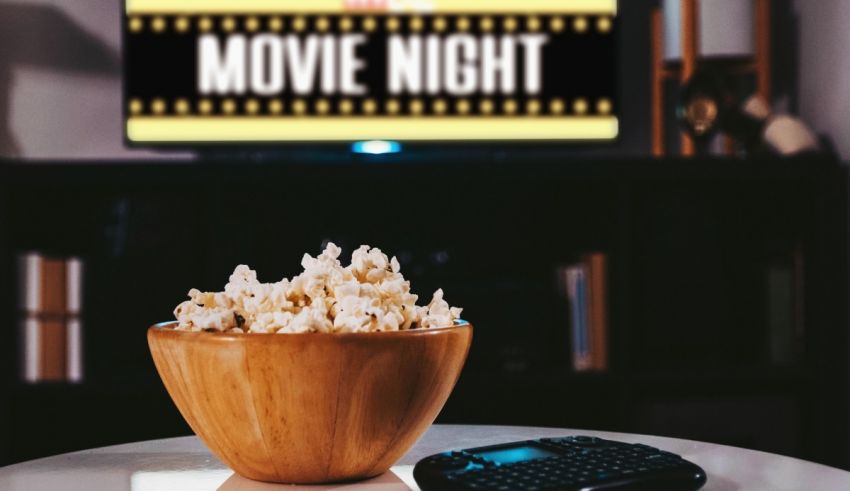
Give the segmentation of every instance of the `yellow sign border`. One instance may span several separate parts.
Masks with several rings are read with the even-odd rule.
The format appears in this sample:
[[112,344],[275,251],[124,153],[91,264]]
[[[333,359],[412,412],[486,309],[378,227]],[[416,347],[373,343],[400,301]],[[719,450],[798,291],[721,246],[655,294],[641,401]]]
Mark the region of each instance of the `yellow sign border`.
[[131,15],[158,14],[217,14],[306,13],[423,13],[450,14],[457,13],[505,14],[553,13],[574,14],[600,14],[617,15],[617,0],[521,0],[517,1],[495,0],[397,0],[393,9],[372,10],[347,7],[345,0],[126,0],[126,14]]
[[479,117],[373,117],[365,118],[351,117],[329,118],[293,117],[285,118],[243,117],[169,117],[136,116],[128,118],[127,135],[130,142],[196,142],[200,143],[231,142],[339,141],[385,139],[408,141],[499,140],[611,140],[617,138],[619,126],[617,116],[551,117],[503,117],[491,119]]

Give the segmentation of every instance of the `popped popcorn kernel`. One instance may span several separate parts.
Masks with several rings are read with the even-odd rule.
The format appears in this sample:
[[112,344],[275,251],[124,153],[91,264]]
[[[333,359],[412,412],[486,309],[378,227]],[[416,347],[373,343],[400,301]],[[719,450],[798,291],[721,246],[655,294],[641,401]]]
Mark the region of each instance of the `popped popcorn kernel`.
[[255,272],[245,265],[237,265],[223,292],[203,292],[192,288],[188,294],[190,300],[180,303],[174,310],[179,330],[241,333],[362,332],[394,331],[421,328],[449,327],[460,318],[462,309],[449,306],[441,289],[436,290],[427,306],[417,306],[418,295],[410,293],[410,283],[402,277],[400,264],[396,257],[389,258],[379,249],[364,245],[353,251],[350,264],[344,267],[339,260],[342,250],[330,242],[316,258],[306,253],[300,262],[305,271],[291,279],[284,278],[274,283],[260,283]]

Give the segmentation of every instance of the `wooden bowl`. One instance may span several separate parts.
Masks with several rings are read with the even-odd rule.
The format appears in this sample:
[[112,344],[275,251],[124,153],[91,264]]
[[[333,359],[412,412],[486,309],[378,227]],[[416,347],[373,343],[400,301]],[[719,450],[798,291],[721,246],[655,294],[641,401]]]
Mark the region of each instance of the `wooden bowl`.
[[329,334],[238,334],[174,331],[172,322],[149,327],[147,338],[154,362],[166,389],[191,428],[219,459],[244,477],[261,481],[310,484],[364,479],[384,473],[405,454],[438,415],[458,379],[472,341],[472,326],[464,321],[453,327],[390,332]]

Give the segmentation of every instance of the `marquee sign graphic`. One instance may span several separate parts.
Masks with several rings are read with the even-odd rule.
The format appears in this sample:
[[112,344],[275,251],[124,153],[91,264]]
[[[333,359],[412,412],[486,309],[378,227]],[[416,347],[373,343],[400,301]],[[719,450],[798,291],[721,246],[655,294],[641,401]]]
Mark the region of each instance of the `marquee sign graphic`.
[[124,70],[127,139],[136,143],[198,143],[376,140],[611,140],[618,134],[615,52],[616,0],[126,0]]

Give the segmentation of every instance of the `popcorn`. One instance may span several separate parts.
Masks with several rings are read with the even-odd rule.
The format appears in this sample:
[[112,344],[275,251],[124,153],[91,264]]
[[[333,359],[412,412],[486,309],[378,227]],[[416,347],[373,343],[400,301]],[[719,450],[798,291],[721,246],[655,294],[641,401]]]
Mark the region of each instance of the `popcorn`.
[[417,306],[418,295],[410,293],[410,283],[401,275],[399,262],[395,257],[389,258],[379,249],[363,245],[353,252],[350,265],[343,267],[339,259],[342,250],[331,242],[317,258],[305,253],[301,261],[304,271],[290,280],[285,278],[275,283],[260,283],[255,272],[245,265],[237,266],[222,292],[202,292],[194,288],[187,293],[191,300],[180,303],[174,311],[178,330],[198,331],[207,330],[239,333],[362,332],[391,331],[452,326],[460,317],[462,309],[449,306],[443,298],[443,289],[438,289],[427,306]]

